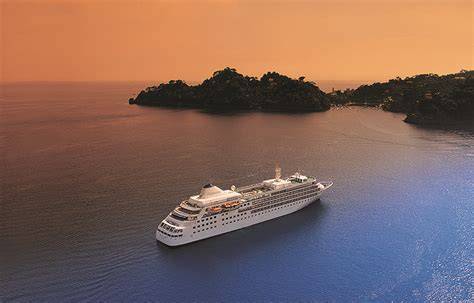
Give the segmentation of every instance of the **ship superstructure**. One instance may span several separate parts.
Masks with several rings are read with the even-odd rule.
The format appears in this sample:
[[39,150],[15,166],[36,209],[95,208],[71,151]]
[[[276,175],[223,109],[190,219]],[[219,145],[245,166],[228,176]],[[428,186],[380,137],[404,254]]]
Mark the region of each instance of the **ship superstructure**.
[[251,185],[237,188],[232,186],[230,190],[223,190],[211,184],[205,184],[199,193],[182,202],[160,223],[156,232],[156,239],[170,246],[176,246],[200,240],[242,228],[285,215],[296,211],[319,199],[322,192],[332,186],[332,182],[317,181],[315,177],[308,177],[298,173],[286,178],[281,178],[280,168],[276,168],[275,178]]

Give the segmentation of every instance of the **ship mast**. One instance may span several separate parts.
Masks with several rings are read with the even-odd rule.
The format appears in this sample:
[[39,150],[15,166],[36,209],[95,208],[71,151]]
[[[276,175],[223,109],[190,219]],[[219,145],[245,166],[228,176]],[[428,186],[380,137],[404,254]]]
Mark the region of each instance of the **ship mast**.
[[275,169],[275,178],[276,180],[280,180],[281,176],[281,169],[278,163],[277,162]]

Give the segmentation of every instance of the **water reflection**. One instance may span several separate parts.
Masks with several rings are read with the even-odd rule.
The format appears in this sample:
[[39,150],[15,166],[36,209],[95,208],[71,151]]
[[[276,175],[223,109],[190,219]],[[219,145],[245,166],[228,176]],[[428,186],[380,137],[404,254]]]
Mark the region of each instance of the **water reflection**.
[[[339,108],[322,113],[298,114],[266,113],[211,114],[198,111],[129,106],[125,101],[144,84],[57,84],[6,88],[0,120],[2,145],[0,236],[2,260],[0,283],[3,287],[0,300],[16,299],[20,301],[257,301],[285,301],[289,298],[299,301],[448,301],[452,298],[467,299],[472,269],[468,266],[473,244],[471,239],[474,138],[471,131],[422,128],[401,122],[404,116],[366,108]],[[179,201],[194,193],[209,180],[224,188],[255,183],[272,176],[274,164],[278,161],[286,175],[299,168],[304,173],[335,182],[335,186],[322,197],[322,201],[293,214],[213,238],[176,248],[157,245],[153,235],[157,225]]]

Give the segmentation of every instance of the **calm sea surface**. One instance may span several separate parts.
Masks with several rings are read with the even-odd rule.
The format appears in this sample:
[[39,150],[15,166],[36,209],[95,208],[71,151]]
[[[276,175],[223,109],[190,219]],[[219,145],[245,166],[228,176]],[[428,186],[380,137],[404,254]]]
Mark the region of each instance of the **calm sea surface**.
[[[207,301],[231,302],[236,301],[470,301],[474,300],[474,231],[474,132],[470,130],[440,130],[419,128],[402,122],[403,115],[362,108],[334,109],[324,113],[297,114],[248,113],[228,115],[207,114],[192,110],[176,110],[129,106],[126,99],[146,85],[142,83],[69,83],[43,84],[25,83],[2,85],[0,128],[1,160],[0,182],[1,186],[0,239],[1,254],[0,301],[161,301],[166,302]],[[182,247],[170,248],[157,244],[153,236],[157,225],[179,201],[195,193],[208,181],[225,188],[253,183],[272,176],[276,161],[288,175],[296,170],[336,183],[319,202],[293,214],[258,225]]]

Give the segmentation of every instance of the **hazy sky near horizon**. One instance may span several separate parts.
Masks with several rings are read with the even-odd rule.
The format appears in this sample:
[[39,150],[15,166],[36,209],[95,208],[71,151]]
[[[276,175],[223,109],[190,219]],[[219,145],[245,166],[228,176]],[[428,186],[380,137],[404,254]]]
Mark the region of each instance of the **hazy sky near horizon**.
[[229,66],[244,74],[258,76],[267,71],[276,71],[293,77],[304,76],[312,80],[384,80],[398,76],[402,77],[422,73],[450,73],[465,69],[474,69],[473,2],[468,0],[432,1],[428,0],[376,1],[352,0],[324,1],[96,1],[67,0],[19,1],[1,0],[1,81],[87,81],[110,80],[126,81],[183,79],[192,82],[206,79],[216,70]]

